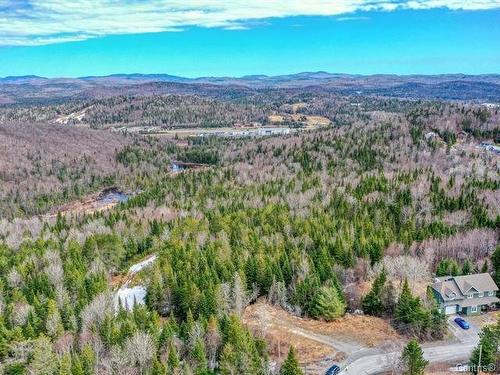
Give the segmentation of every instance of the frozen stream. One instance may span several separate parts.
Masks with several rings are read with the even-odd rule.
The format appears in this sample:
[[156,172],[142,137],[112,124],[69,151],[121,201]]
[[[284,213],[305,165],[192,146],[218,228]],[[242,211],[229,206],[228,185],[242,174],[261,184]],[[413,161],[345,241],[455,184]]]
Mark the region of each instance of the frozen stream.
[[144,286],[140,285],[129,287],[130,283],[136,274],[145,268],[150,266],[154,263],[157,258],[157,254],[153,254],[155,255],[150,256],[142,261],[131,266],[129,269],[127,276],[127,280],[117,291],[115,297],[115,303],[117,308],[120,302],[126,309],[131,310],[135,304],[139,304],[143,305],[145,303],[146,289]]

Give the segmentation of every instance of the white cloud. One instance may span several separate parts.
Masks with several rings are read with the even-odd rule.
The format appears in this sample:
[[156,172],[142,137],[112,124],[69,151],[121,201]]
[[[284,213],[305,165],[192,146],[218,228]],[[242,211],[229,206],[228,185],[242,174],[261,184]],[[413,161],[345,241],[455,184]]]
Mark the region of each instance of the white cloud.
[[332,16],[349,14],[358,11],[378,10],[391,11],[398,9],[423,9],[440,8],[472,10],[500,8],[500,0],[301,0],[120,0],[0,0],[0,45],[35,45],[87,39],[106,35],[119,34],[147,33],[165,31],[178,31],[188,26],[216,27],[232,30],[241,30],[250,26],[248,22],[273,17],[308,15]]
[[340,22],[349,21],[359,21],[368,20],[371,18],[364,16],[349,16],[345,17],[339,17],[335,19]]

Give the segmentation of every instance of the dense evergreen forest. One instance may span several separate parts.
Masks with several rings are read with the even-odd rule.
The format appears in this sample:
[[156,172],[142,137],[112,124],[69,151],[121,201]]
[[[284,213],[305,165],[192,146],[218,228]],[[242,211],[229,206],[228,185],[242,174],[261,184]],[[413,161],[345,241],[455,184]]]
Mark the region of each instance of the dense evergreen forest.
[[[398,333],[423,341],[443,338],[445,318],[425,290],[433,275],[490,272],[500,281],[500,200],[499,155],[477,147],[480,142],[498,139],[500,122],[498,111],[474,105],[367,98],[352,106],[353,98],[338,98],[338,102],[302,97],[302,113],[326,116],[335,124],[327,129],[300,132],[278,137],[225,139],[196,137],[181,147],[176,140],[115,133],[57,125],[25,125],[37,138],[37,126],[57,128],[61,139],[74,137],[76,131],[87,134],[84,152],[76,145],[61,152],[61,163],[56,165],[43,140],[28,158],[20,150],[11,165],[30,160],[22,177],[1,166],[0,278],[0,367],[4,374],[90,375],[95,374],[280,374],[280,363],[269,356],[265,339],[247,328],[240,319],[246,307],[261,298],[295,315],[330,322],[356,310],[389,320]],[[41,216],[55,205],[112,185],[130,193],[130,199],[109,210],[52,216]],[[133,282],[146,288],[145,305],[123,306],[114,294],[132,264],[152,254],[158,255],[154,264],[138,273]],[[250,101],[244,106],[252,118],[265,115],[264,107],[289,111],[296,97],[255,107]],[[172,160],[210,164],[205,169],[173,173],[167,168]],[[8,139],[19,137],[24,128],[9,115],[9,124],[2,124],[0,135]],[[219,107],[203,99],[188,98],[186,108],[200,102],[204,110],[230,112],[235,104]],[[297,364],[292,348],[281,374]],[[96,123],[113,115],[96,109],[92,118]],[[122,115],[134,118],[137,108],[125,105]],[[180,99],[152,98],[154,105]],[[92,141],[109,135],[110,146]],[[33,182],[30,186],[18,185],[25,178]],[[74,158],[83,154],[86,162]]]

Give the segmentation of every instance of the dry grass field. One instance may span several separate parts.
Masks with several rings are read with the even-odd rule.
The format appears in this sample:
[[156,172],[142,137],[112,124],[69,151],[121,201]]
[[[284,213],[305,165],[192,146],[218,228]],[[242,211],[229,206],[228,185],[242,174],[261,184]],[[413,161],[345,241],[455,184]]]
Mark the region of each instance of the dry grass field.
[[288,115],[281,115],[275,114],[268,116],[268,121],[274,125],[278,125],[287,122],[287,121],[292,122],[297,122],[302,124],[307,127],[316,127],[327,126],[331,124],[331,120],[323,116],[313,115],[296,114]]
[[268,343],[271,355],[274,359],[278,360],[286,354],[290,345],[294,346],[299,354],[299,361],[304,364],[313,364],[325,360],[340,361],[345,358],[344,350],[352,351],[383,346],[385,344],[403,342],[403,338],[394,330],[386,320],[366,315],[347,315],[332,322],[327,322],[294,316],[280,307],[270,305],[262,300],[246,308],[243,318],[244,323],[257,334],[263,336]]

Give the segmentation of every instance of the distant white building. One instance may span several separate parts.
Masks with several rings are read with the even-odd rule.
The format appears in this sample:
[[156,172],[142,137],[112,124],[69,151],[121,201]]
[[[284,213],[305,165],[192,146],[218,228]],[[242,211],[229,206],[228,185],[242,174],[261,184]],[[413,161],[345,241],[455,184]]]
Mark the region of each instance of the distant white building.
[[482,103],[481,105],[487,108],[495,108],[500,107],[500,105],[499,104],[491,103]]
[[260,128],[262,129],[258,129],[258,133],[257,134],[261,136],[279,135],[283,135],[290,134],[291,130],[290,128]]
[[285,135],[297,130],[286,127],[267,127],[265,128],[250,128],[243,130],[225,131],[205,133],[201,133],[197,136],[202,137],[214,136],[221,137],[227,137],[231,138],[240,137],[248,137],[246,136],[255,137],[262,136]]
[[426,140],[429,140],[434,139],[438,137],[438,134],[434,132],[431,131],[431,132],[426,133],[424,136]]
[[491,144],[487,142],[481,142],[478,147],[483,149],[487,151],[493,152],[496,154],[500,154],[500,146],[498,146]]

